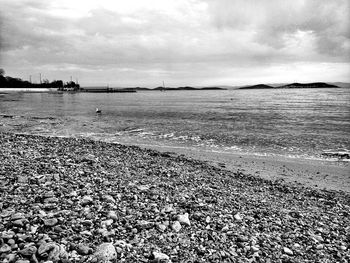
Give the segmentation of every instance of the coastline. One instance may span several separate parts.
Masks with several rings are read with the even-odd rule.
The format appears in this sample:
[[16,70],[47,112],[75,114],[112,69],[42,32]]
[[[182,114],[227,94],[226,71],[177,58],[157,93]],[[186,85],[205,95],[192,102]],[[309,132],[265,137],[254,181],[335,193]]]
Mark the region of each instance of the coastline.
[[349,162],[322,160],[291,158],[279,156],[261,156],[249,154],[233,153],[208,151],[192,148],[149,145],[145,146],[139,145],[145,149],[149,148],[163,152],[173,152],[177,154],[182,154],[188,157],[200,160],[208,163],[213,166],[233,172],[239,172],[274,181],[279,181],[301,187],[309,187],[317,189],[321,189],[339,191],[350,193],[350,166]]
[[321,260],[345,262],[350,259],[348,238],[350,219],[350,195],[341,191],[329,191],[291,185],[246,174],[241,170],[235,172],[215,167],[209,163],[178,155],[132,146],[128,146],[84,139],[49,137],[0,133],[0,154],[1,160],[0,183],[0,230],[2,238],[1,256],[9,261],[36,259],[37,261],[70,262],[76,261],[101,262],[105,260],[122,260],[126,262],[198,262],[216,261],[221,262],[245,262],[251,260],[278,262],[300,262]]

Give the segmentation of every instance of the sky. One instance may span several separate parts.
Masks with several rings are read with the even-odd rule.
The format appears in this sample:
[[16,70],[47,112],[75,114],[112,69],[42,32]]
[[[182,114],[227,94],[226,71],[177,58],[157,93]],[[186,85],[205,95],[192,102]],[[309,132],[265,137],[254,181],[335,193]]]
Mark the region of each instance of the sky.
[[245,85],[265,83],[308,82],[318,81],[333,82],[340,81],[350,83],[350,0],[344,0],[126,0],[0,0],[0,68],[4,69],[6,75],[28,80],[31,74],[32,82],[38,82],[40,72],[43,79],[69,81],[71,77],[83,86],[105,85],[122,87],[129,86],[157,87],[164,81],[166,86],[185,86]]

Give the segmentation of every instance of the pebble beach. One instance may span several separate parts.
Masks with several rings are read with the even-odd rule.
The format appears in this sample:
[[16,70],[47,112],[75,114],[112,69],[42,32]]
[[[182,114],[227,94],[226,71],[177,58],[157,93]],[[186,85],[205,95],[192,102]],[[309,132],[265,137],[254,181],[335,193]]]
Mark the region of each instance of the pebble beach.
[[49,137],[0,133],[0,260],[5,263],[72,262],[348,262],[350,258],[350,194],[340,191],[330,191],[290,185],[246,174],[240,171],[229,171],[182,155],[84,139]]

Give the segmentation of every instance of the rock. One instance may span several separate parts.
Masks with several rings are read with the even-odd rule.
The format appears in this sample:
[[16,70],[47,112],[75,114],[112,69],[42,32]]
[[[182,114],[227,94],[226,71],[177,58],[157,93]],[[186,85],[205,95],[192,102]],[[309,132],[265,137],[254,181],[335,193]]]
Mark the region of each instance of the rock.
[[149,221],[143,220],[139,220],[138,222],[137,220],[137,225],[139,229],[149,229],[153,227],[154,225],[154,223]]
[[37,248],[34,246],[31,246],[27,247],[19,251],[19,255],[20,254],[24,256],[28,256],[28,257],[33,255],[37,252]]
[[12,239],[14,236],[15,234],[16,233],[10,230],[8,231],[6,231],[2,232],[1,237],[1,238],[6,239]]
[[112,260],[116,258],[117,254],[116,250],[112,243],[103,243],[97,247],[95,253],[94,252],[94,257],[97,261],[98,262],[107,262]]
[[78,254],[83,255],[88,255],[92,253],[94,251],[91,248],[86,245],[82,244],[78,244],[75,248],[75,250],[76,250]]
[[84,196],[81,201],[81,205],[85,206],[83,205],[88,205],[93,203],[93,198],[90,196]]
[[299,249],[301,247],[300,244],[296,243],[292,246],[294,246],[294,248]]
[[187,213],[186,213],[182,215],[178,215],[178,218],[177,218],[179,222],[188,226],[190,226],[189,214]]
[[47,219],[42,220],[44,221],[44,225],[47,226],[51,226],[49,227],[55,226],[58,222],[59,221],[55,218],[51,218]]
[[150,188],[150,186],[146,185],[138,185],[137,188],[140,192],[147,192]]
[[284,247],[283,250],[284,253],[288,255],[293,255],[293,251],[286,247]]
[[11,216],[11,220],[14,221],[20,219],[24,219],[25,217],[23,213],[15,213]]
[[12,221],[12,224],[15,226],[19,227],[23,227],[27,221],[26,219],[19,219]]
[[320,244],[316,246],[316,249],[319,250],[324,248],[324,245],[322,244]]
[[239,213],[236,213],[234,216],[235,220],[240,221],[242,221],[243,218],[242,217]]
[[107,217],[115,221],[118,220],[118,217],[115,211],[109,211]]
[[108,195],[104,195],[103,197],[102,195],[102,200],[107,203],[113,203],[111,204],[115,203],[115,200],[112,196]]
[[242,242],[248,242],[249,240],[250,239],[246,236],[243,236],[241,235],[237,237],[237,241],[240,242],[244,243]]
[[107,219],[109,220],[105,220],[101,222],[101,226],[104,228],[108,227],[106,226],[111,226],[113,223],[114,222],[113,219]]
[[162,232],[164,232],[166,230],[167,226],[163,224],[157,224],[158,229]]
[[10,263],[15,262],[16,258],[16,254],[11,254],[13,253],[9,254],[6,256],[7,261]]
[[179,222],[180,221],[175,221],[172,226],[172,228],[175,232],[179,232],[181,230],[181,226]]
[[165,254],[160,252],[155,252],[155,251],[151,254],[153,254],[154,261],[157,262],[169,262],[170,258],[169,256]]
[[252,246],[250,247],[253,252],[255,252],[259,251],[259,248],[255,246]]
[[12,250],[10,246],[6,244],[5,244],[1,246],[0,249],[0,253],[7,253],[11,251]]
[[170,205],[166,205],[162,210],[162,212],[169,213],[173,212],[174,211],[176,210],[174,209],[172,204],[168,204]]
[[52,242],[48,243],[44,242],[39,247],[37,252],[39,256],[43,258],[47,258],[49,260],[56,262],[63,259],[67,259],[68,258],[68,254],[65,249],[63,245],[60,245],[56,243]]

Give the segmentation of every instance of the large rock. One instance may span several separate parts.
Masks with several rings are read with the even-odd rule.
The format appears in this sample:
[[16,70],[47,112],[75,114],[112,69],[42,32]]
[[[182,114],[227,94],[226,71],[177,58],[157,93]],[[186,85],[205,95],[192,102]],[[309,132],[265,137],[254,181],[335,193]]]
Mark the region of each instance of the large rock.
[[68,259],[68,254],[64,247],[64,246],[58,244],[53,242],[48,243],[44,242],[39,247],[37,252],[39,256],[43,258],[47,258],[47,260],[50,260],[54,262],[62,261],[63,260]]
[[189,215],[190,214],[186,213],[182,215],[178,215],[178,221],[182,224],[186,224],[184,225],[190,226],[191,222],[190,224]]
[[111,261],[116,258],[117,254],[116,250],[112,243],[103,243],[97,247],[95,252],[93,256],[97,261],[98,262],[106,262]]
[[163,253],[159,252],[153,252],[154,261],[157,262],[169,262],[170,260],[169,256]]

